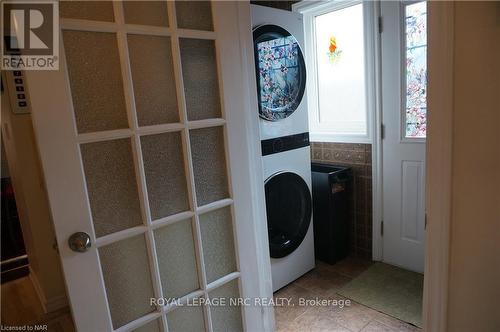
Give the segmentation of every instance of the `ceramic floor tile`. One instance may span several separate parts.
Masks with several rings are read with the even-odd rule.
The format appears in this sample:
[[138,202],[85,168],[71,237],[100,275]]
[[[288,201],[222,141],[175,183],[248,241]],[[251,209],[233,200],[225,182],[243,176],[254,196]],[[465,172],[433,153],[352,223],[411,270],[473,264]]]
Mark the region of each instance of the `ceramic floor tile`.
[[275,317],[275,332],[287,332],[291,330],[290,325],[291,322],[282,320],[281,318],[279,321],[277,317]]
[[294,308],[285,308],[277,307],[279,308],[275,308],[275,322],[276,330],[279,331],[287,331],[289,327],[290,322],[292,321],[306,311],[305,310],[305,309],[301,311],[300,309]]
[[332,271],[327,267],[323,265],[318,265],[316,268],[300,278],[294,283],[320,296],[324,296],[329,294],[333,294],[334,292],[342,287],[352,279]]
[[[363,328],[371,321],[376,317],[376,312],[355,302],[349,301],[350,306],[346,304],[344,307],[324,307],[320,308],[318,315],[325,315],[327,316],[339,325],[340,325],[352,331],[357,332]],[[349,300],[337,295],[339,299],[344,299],[345,301]]]
[[280,306],[275,306],[275,315],[276,327],[278,330],[286,328],[288,324],[306,311],[307,307],[299,305],[301,298],[309,299],[313,298],[314,294],[307,290],[293,283],[285,287],[274,294],[274,298],[277,299],[283,298],[284,299],[290,300],[290,305]]
[[364,327],[361,331],[362,332],[399,332],[375,320],[373,321],[372,321]]
[[360,274],[373,264],[373,262],[363,259],[355,257],[348,257],[340,261],[333,265],[329,265],[330,270],[338,273],[347,277],[354,278]]
[[402,321],[382,313],[378,313],[379,315],[374,319],[377,321],[382,323],[387,326],[392,328],[400,332],[414,332],[421,331],[421,329],[415,326]]
[[[291,306],[275,307],[276,327],[277,331],[296,332],[308,331],[369,332],[420,332],[419,328],[384,314],[346,298],[336,293],[338,289],[368,268],[373,263],[352,256],[334,265],[330,265],[317,260],[315,269],[274,294],[275,298],[291,298]],[[320,299],[335,300],[338,302],[323,306],[316,306],[312,305],[304,306],[299,305],[299,298],[310,299]],[[345,305],[348,300],[351,306]]]
[[322,331],[329,332],[351,332],[351,331],[340,325],[326,315],[318,315],[318,311],[314,308],[309,308],[306,312],[294,320],[289,326],[290,331],[305,331],[318,332]]
[[318,298],[321,300],[328,300],[331,301],[325,304],[321,303],[320,305],[315,305],[314,309],[318,310],[318,314],[335,315],[335,313],[344,310],[344,308],[349,307],[353,305],[353,301],[335,293],[333,293],[326,296],[319,296]]
[[276,292],[274,295],[275,298],[279,297],[283,298],[287,298],[291,299],[291,303],[296,304],[298,304],[300,298],[312,298],[316,295],[315,294],[294,282],[294,283],[290,284]]

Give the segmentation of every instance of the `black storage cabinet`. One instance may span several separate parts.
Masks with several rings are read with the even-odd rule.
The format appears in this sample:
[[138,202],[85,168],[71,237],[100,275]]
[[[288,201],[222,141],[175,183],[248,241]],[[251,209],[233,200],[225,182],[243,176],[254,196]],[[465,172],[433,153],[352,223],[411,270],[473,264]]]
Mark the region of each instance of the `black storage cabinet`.
[[316,258],[327,263],[332,264],[346,257],[349,253],[349,225],[351,218],[351,198],[353,185],[352,184],[352,170],[348,167],[338,166],[326,164],[312,163],[312,183],[313,205],[313,214],[315,253]]

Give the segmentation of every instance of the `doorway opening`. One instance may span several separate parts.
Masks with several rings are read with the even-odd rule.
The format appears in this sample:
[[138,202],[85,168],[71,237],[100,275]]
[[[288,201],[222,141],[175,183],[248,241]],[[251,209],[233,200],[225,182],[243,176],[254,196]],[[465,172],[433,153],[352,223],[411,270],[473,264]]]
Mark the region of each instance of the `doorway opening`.
[[[350,1],[341,3],[295,4],[292,9],[304,15],[305,37],[304,53],[308,70],[308,99],[312,162],[350,168],[352,172],[352,188],[349,200],[348,233],[348,256],[329,263],[318,254],[318,240],[317,224],[325,223],[314,210],[316,254],[316,268],[274,294],[276,298],[290,297],[297,302],[293,308],[281,307],[276,309],[277,329],[336,328],[356,331],[384,328],[390,331],[415,331],[422,327],[422,308],[425,232],[425,174],[427,17],[426,2],[376,2]],[[301,299],[318,300],[335,300],[336,305],[314,307],[300,306]],[[334,214],[328,222],[339,222]]]
[[32,127],[30,113],[25,111],[26,107],[13,107],[17,101],[17,95],[10,92],[21,89],[26,95],[28,91],[23,83],[16,84],[16,80],[25,73],[20,71],[3,71],[1,79],[1,172],[1,325],[7,329],[22,326],[46,325],[49,331],[74,331],[71,315],[67,306],[64,285],[60,271],[58,252],[55,244],[42,173],[38,159],[38,155]]
[[22,232],[12,181],[9,170],[8,160],[5,151],[3,140],[1,146],[1,235],[1,283],[3,284],[10,281],[21,278],[29,274],[29,263]]

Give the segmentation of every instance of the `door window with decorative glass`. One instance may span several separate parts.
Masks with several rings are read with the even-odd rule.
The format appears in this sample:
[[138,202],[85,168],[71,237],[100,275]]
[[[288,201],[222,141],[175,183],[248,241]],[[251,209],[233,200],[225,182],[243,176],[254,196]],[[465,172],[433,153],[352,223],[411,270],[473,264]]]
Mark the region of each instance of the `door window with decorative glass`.
[[409,4],[404,6],[404,20],[405,60],[403,64],[405,76],[404,85],[406,92],[404,95],[404,107],[405,113],[404,120],[404,138],[426,138],[427,116],[427,10],[426,1]]

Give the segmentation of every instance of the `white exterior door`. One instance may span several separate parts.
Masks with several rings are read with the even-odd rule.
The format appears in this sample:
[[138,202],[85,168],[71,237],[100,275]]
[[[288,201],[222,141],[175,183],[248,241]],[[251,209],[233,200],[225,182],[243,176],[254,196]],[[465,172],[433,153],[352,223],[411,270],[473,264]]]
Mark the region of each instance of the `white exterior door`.
[[425,213],[425,174],[426,82],[426,3],[381,1],[382,29],[382,58],[383,139],[383,261],[414,271],[424,272]]
[[[72,311],[78,331],[205,331],[272,330],[272,308],[230,305],[230,298],[272,296],[260,161],[255,84],[252,80],[253,67],[249,4],[235,2],[88,2],[61,2],[61,62],[59,71],[28,72],[34,122]],[[87,233],[91,246],[84,253],[71,250],[67,240],[76,232]],[[225,299],[226,305],[195,305],[211,299]],[[177,300],[162,306],[161,298]]]

